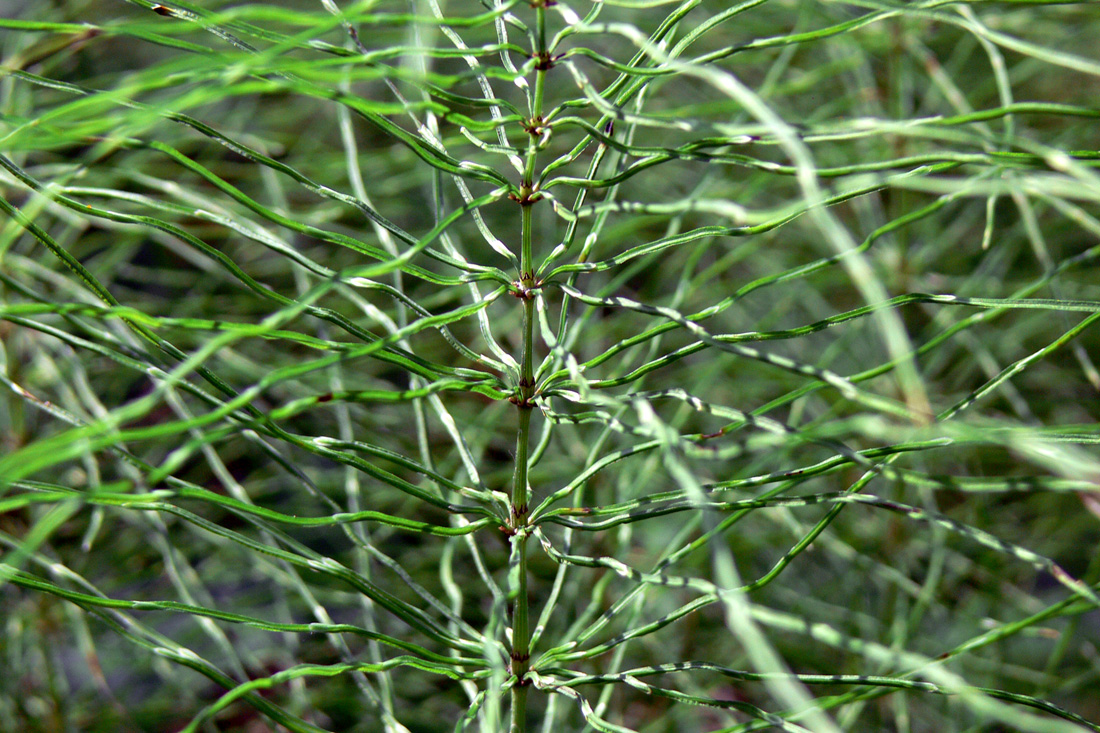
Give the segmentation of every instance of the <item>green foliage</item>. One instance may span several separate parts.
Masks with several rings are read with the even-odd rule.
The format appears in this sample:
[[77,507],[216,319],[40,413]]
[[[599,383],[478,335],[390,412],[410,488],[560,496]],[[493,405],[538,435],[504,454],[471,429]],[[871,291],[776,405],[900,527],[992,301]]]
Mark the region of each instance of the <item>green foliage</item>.
[[1098,422],[1100,162],[1100,6],[1091,2],[947,0],[604,0],[335,0],[274,2],[61,0],[22,4],[0,20],[0,437],[1,729],[35,731],[501,731],[1065,731],[1100,730]]

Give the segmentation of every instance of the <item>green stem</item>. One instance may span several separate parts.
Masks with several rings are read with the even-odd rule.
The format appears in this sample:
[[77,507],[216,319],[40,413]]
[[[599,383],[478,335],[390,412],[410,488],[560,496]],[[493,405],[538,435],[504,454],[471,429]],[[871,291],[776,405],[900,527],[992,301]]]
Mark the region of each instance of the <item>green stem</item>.
[[[522,205],[521,257],[520,261],[521,267],[520,277],[523,287],[528,288],[533,285],[534,264],[533,260],[532,205]],[[527,357],[527,346],[525,341],[523,349],[523,356]],[[525,305],[534,302],[529,298],[524,301]],[[525,309],[525,319],[527,314]]]
[[[533,368],[533,336],[534,298],[524,298],[523,347],[521,366],[521,381],[518,400],[519,420],[511,501],[513,538],[518,556],[518,588],[513,603],[511,663],[516,682],[512,689],[512,733],[523,733],[526,728],[526,708],[527,688],[525,677],[529,669],[530,649],[529,607],[527,565],[527,530],[530,516],[529,509],[528,470],[530,442],[530,429],[533,405],[530,401],[534,391]],[[529,232],[529,207],[524,207],[525,233]]]
[[[511,525],[519,559],[519,585],[514,603],[512,626],[512,671],[516,677],[516,683],[512,690],[512,733],[521,733],[525,730],[526,690],[524,679],[529,667],[530,639],[527,576],[527,530],[529,523],[528,468],[530,441],[530,428],[533,406],[531,400],[534,394],[534,295],[527,294],[523,299],[523,330],[519,394],[516,401],[519,413],[514,475],[511,500],[512,510]],[[531,232],[532,221],[530,204],[522,206],[522,228],[521,283],[525,290],[533,285],[532,237]]]
[[530,662],[530,633],[527,555],[528,530],[530,525],[528,474],[531,422],[535,390],[534,373],[534,340],[535,306],[533,289],[538,286],[534,279],[533,224],[532,207],[538,198],[534,191],[535,172],[542,125],[542,112],[546,71],[546,46],[545,7],[536,5],[537,26],[535,55],[541,61],[537,69],[528,125],[529,140],[520,192],[521,220],[521,249],[519,283],[522,290],[523,325],[520,384],[516,402],[519,412],[515,466],[511,500],[512,508],[511,525],[518,561],[518,586],[513,604],[511,665],[516,681],[512,689],[512,708],[511,733],[524,733],[526,726],[527,674]]
[[529,669],[530,649],[529,606],[527,578],[527,539],[526,529],[529,516],[527,482],[527,472],[530,440],[531,404],[520,405],[514,484],[512,500],[513,511],[512,522],[517,533],[513,537],[519,559],[519,586],[513,603],[511,663],[516,682],[512,689],[512,733],[524,733],[526,726],[526,698],[527,688],[525,677]]
[[543,99],[546,70],[541,68],[536,71],[535,87],[533,96],[532,117],[541,117],[542,113],[542,105]]

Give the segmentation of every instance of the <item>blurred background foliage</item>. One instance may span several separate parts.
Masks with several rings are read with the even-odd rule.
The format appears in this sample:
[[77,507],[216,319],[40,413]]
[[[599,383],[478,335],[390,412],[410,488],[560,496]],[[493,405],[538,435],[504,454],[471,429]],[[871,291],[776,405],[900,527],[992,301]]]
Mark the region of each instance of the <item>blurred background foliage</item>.
[[[0,2],[4,19],[92,24],[88,33],[0,28],[0,152],[56,190],[123,215],[161,218],[210,246],[205,253],[160,228],[80,213],[45,200],[5,173],[0,190],[127,306],[152,316],[259,324],[282,306],[249,290],[211,254],[216,251],[272,292],[296,298],[321,278],[292,263],[291,250],[337,272],[369,262],[359,252],[264,221],[185,162],[196,162],[262,206],[303,224],[382,246],[363,212],[298,185],[165,114],[179,111],[339,192],[355,191],[348,155],[357,158],[372,205],[391,222],[419,237],[463,202],[459,192],[388,133],[340,114],[332,100],[260,81],[252,63],[395,106],[391,119],[413,131],[386,79],[416,105],[421,58],[407,51],[363,67],[327,66],[323,47],[280,48],[259,62],[197,27],[120,0],[13,2]],[[841,2],[776,0],[754,7],[691,46],[692,57],[744,44],[713,65],[733,74],[803,136],[828,195],[861,190],[828,209],[856,243],[872,238],[866,261],[886,294],[944,293],[973,298],[1029,297],[1100,302],[1097,264],[1100,65],[1100,7],[1094,2]],[[852,505],[778,577],[752,594],[753,603],[826,625],[848,638],[934,657],[971,643],[951,668],[970,684],[1046,699],[1091,721],[1100,722],[1100,615],[1049,575],[968,536],[897,514]],[[936,488],[876,478],[875,494],[936,512],[1047,557],[1092,585],[1100,578],[1098,501],[1086,492],[1030,490],[1043,480],[1096,481],[1100,332],[1092,327],[979,400],[951,448],[918,451],[893,465],[943,479]],[[85,506],[39,537],[49,506],[0,512],[0,536],[27,571],[117,598],[185,602],[281,622],[312,620],[320,607],[335,624],[376,620],[378,631],[402,638],[408,628],[327,576],[285,565],[158,513]],[[0,729],[15,731],[177,731],[224,689],[129,639],[124,617],[9,584],[0,589]],[[798,177],[773,173],[791,161],[768,129],[702,78],[680,74],[655,80],[644,93],[649,125],[615,124],[635,147],[672,148],[709,134],[742,134],[743,165],[677,159],[593,194],[587,203],[717,201],[745,209],[744,227],[780,220],[805,205]],[[122,322],[54,314],[0,320],[6,383],[0,402],[0,442],[9,456],[69,428],[52,407],[89,422],[154,391],[153,379],[87,344],[145,358]],[[241,426],[198,449],[196,429],[118,446],[151,467],[180,459],[172,475],[188,483],[301,517],[364,508],[446,525],[447,515],[299,445],[272,443]],[[835,254],[810,216],[772,227],[720,234],[582,276],[583,290],[694,314],[754,282]],[[709,348],[646,375],[645,390],[680,389],[747,412],[778,401],[770,417],[860,450],[903,443],[917,434],[819,388],[792,399],[807,377]],[[1009,309],[936,343],[935,338],[974,313],[924,302],[896,310],[914,347],[932,344],[917,362],[931,411],[939,414],[1069,331],[1083,313]],[[453,568],[463,594],[459,614],[476,629],[490,623],[492,600],[463,544],[391,529],[281,528],[290,541],[365,573],[403,601],[421,603],[401,572],[438,599],[454,593],[439,568]],[[365,641],[262,630],[161,611],[134,613],[148,630],[215,661],[237,682],[308,664],[367,657]],[[444,420],[429,411],[421,425],[406,403],[347,403],[288,415],[280,424],[296,436],[356,436],[462,482],[463,459]],[[810,324],[866,303],[849,270],[831,266],[746,294],[705,324],[713,335],[773,331]],[[950,696],[895,692],[863,701],[841,684],[812,690],[846,730],[1008,731]],[[96,303],[76,277],[10,217],[0,221],[4,303]],[[507,400],[460,390],[442,395],[489,489],[506,491],[515,461],[515,409]],[[716,603],[630,645],[623,668],[697,659],[744,667],[744,656]],[[355,676],[276,685],[262,696],[328,730],[380,731],[384,718]],[[830,510],[823,506],[753,511],[723,536],[746,582],[767,574]],[[761,346],[767,352],[847,376],[878,367],[891,359],[871,318]],[[822,444],[733,430],[728,458],[688,459],[700,481],[730,481],[813,464],[835,454]],[[313,372],[263,388],[254,400],[261,413],[333,390],[406,390],[411,372],[392,362],[358,358],[352,367]],[[345,48],[348,34],[318,1],[203,2],[200,7],[305,41]],[[450,729],[469,705],[461,686],[414,669],[389,676],[395,717],[412,732]],[[649,568],[700,525],[676,516],[577,537],[572,551]],[[679,705],[619,684],[609,702],[619,724],[643,731],[734,729],[740,719],[727,711]],[[581,473],[595,445],[608,454],[633,442],[597,426],[561,424],[530,475],[536,501]],[[245,389],[271,370],[318,356],[304,340],[246,338],[211,354],[202,363],[235,389]],[[688,207],[674,214],[611,210],[593,260],[720,220],[711,210]],[[794,672],[884,675],[855,644],[829,645],[796,629],[769,628],[768,639]],[[584,363],[656,324],[631,310],[573,305],[574,357]],[[670,489],[669,474],[654,455],[592,477],[580,503],[605,505]],[[605,570],[571,580],[547,637],[560,637],[577,618],[606,611],[637,584]],[[28,477],[80,489],[143,479],[133,463],[104,449],[59,462]],[[321,304],[354,322],[403,318],[388,293],[337,286]],[[617,378],[696,339],[681,328],[586,370],[589,380]],[[450,154],[519,180],[482,130],[475,146],[458,125],[442,120],[438,133]],[[761,684],[671,674],[684,692],[775,709]],[[436,314],[470,302],[466,288],[405,276],[400,286],[411,301]],[[547,103],[596,124],[599,119],[562,62],[548,78]],[[127,426],[152,428],[208,409],[196,395],[175,390]],[[465,216],[448,231],[466,260],[515,275]],[[432,83],[452,94],[480,98],[480,86],[461,57],[431,58]],[[471,369],[479,366],[430,329],[411,335],[409,349],[428,363]],[[609,5],[599,21],[629,23],[649,34],[671,10],[668,3]],[[501,297],[486,312],[505,351],[519,353],[520,308]],[[504,198],[480,210],[488,228],[515,251],[520,234],[516,205]],[[684,435],[711,432],[725,421],[655,400],[660,419]],[[215,504],[177,501],[209,522],[259,538],[268,531]],[[252,707],[237,703],[206,729],[257,732],[277,728]],[[637,49],[623,36],[587,33],[566,41],[625,63]],[[865,471],[853,465],[797,484],[796,494],[847,490]],[[475,536],[488,572],[499,580],[507,567],[508,540],[491,530]],[[371,51],[410,45],[411,27],[394,22],[359,32]],[[647,593],[638,617],[659,618],[695,597],[683,588]],[[549,595],[558,566],[532,544],[534,614]],[[534,209],[541,257],[563,238],[566,224],[546,205]],[[168,324],[157,332],[185,353],[204,347],[212,332]],[[355,341],[330,323],[304,316],[286,328],[334,342]],[[585,139],[582,128],[563,124],[552,131],[544,163]],[[615,81],[615,72],[579,55],[568,57],[598,90]],[[701,550],[677,563],[678,575],[710,578],[711,555]],[[488,354],[476,320],[450,324],[455,339]],[[457,29],[471,49],[498,41],[492,23]],[[1046,105],[954,124],[949,119],[1008,103]],[[900,402],[908,397],[891,372],[862,386]],[[523,109],[524,93],[506,78],[493,79],[495,95]],[[1057,151],[1079,154],[1079,178],[1047,165]],[[112,92],[85,98],[14,73]],[[796,36],[878,13],[887,16],[813,39]],[[880,174],[846,167],[906,157],[915,161]],[[438,26],[421,25],[419,44],[450,47]],[[728,9],[728,2],[702,2],[685,26]],[[556,172],[584,178],[592,151]],[[1041,443],[997,435],[1026,427],[1052,441]],[[584,729],[579,711],[561,711],[563,730]],[[486,9],[453,0],[444,9],[463,17]],[[457,270],[420,256],[416,264],[448,277]],[[485,108],[455,102],[455,111],[488,121]],[[407,2],[377,2],[371,12],[407,12]],[[418,472],[384,461],[387,470],[416,484]],[[606,656],[577,664],[577,670],[600,673]],[[635,622],[619,617],[601,637],[610,638]],[[930,173],[921,155],[957,163]],[[563,295],[548,288],[549,312],[556,318]],[[987,477],[997,489],[982,493],[965,482]],[[488,194],[495,184],[470,180],[473,196]],[[1022,44],[992,44],[976,27]],[[506,128],[512,144],[527,145],[516,123]],[[998,642],[977,643],[986,633],[1010,628]],[[574,194],[564,185],[552,191],[567,206]],[[1035,156],[1027,166],[999,152]],[[535,719],[547,703],[531,695]]]

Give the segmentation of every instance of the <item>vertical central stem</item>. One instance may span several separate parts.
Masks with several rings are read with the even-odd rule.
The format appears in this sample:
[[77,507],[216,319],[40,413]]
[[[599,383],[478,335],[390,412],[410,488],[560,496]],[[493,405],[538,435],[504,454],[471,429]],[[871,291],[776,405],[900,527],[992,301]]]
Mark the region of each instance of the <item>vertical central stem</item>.
[[530,118],[526,126],[529,136],[519,198],[522,215],[519,285],[522,290],[523,313],[519,392],[516,402],[519,413],[514,475],[511,500],[513,540],[518,558],[518,585],[513,605],[511,665],[516,680],[512,690],[512,708],[511,733],[524,733],[526,729],[527,674],[530,668],[530,629],[527,566],[527,549],[529,522],[529,498],[528,471],[531,421],[535,391],[534,360],[535,297],[533,291],[536,287],[533,239],[533,204],[539,199],[535,192],[535,173],[539,144],[543,131],[542,113],[545,79],[549,64],[546,42],[545,5],[534,3],[537,19],[536,47],[532,55],[537,60],[535,85],[531,100]]
[[[519,585],[513,607],[511,660],[516,682],[512,690],[512,733],[524,733],[525,727],[527,686],[525,676],[529,668],[530,652],[529,606],[527,580],[527,532],[529,512],[528,470],[531,421],[535,388],[534,377],[534,321],[535,317],[534,296],[528,292],[523,298],[523,329],[519,392],[517,403],[519,415],[512,496],[512,518],[513,540],[518,557]],[[533,286],[532,233],[532,215],[530,203],[522,203],[522,247],[520,283],[525,290]]]
[[513,525],[519,531],[513,538],[518,556],[518,589],[513,605],[511,662],[516,681],[512,689],[512,714],[511,733],[524,733],[526,726],[526,708],[527,686],[525,676],[529,670],[530,654],[530,631],[527,574],[527,536],[525,531],[528,515],[527,473],[531,415],[532,411],[530,404],[520,404],[515,471],[512,502]]

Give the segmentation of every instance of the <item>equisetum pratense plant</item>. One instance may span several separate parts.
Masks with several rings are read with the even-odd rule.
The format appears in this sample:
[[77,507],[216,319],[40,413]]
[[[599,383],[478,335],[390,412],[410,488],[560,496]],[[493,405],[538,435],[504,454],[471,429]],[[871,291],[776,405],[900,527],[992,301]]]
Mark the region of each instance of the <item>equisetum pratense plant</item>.
[[[1057,562],[1041,540],[962,502],[1009,496],[989,512],[1012,515],[1016,495],[1062,503],[1061,535],[1094,539],[1097,421],[1089,402],[1058,393],[1061,383],[1100,390],[1090,355],[1100,303],[1096,284],[1100,153],[1082,132],[1100,116],[1089,100],[1037,101],[1039,70],[1096,84],[1100,64],[1075,29],[1100,20],[1090,3],[984,2],[564,1],[318,0],[324,15],[287,4],[126,1],[136,17],[89,14],[77,21],[3,19],[0,267],[4,376],[12,451],[0,458],[1,584],[65,604],[87,659],[109,656],[87,618],[146,651],[171,690],[196,689],[163,659],[211,679],[218,692],[187,699],[185,731],[210,730],[244,702],[287,730],[418,729],[544,730],[964,730],[999,725],[1034,731],[1100,730],[1086,705],[1097,678],[1073,652],[1079,620],[1100,606],[1096,552]],[[111,556],[104,525],[123,527],[139,540],[127,553],[164,567],[151,598],[80,559]],[[155,63],[83,80],[64,61],[117,41],[166,49]],[[1057,637],[1047,657],[994,667],[980,654],[1030,637]],[[332,113],[339,152],[287,103],[283,95]],[[1050,598],[981,555],[1039,570],[1061,594]],[[270,590],[266,605],[231,590],[255,576]],[[233,105],[252,98],[272,103],[241,125]],[[447,682],[427,701],[409,682],[430,676]],[[954,593],[987,607],[953,620]],[[180,633],[153,614],[195,620],[199,634]],[[19,416],[25,407],[51,421],[40,436]],[[878,45],[886,45],[885,80],[875,77]],[[251,631],[287,641],[280,655]],[[1024,600],[1002,610],[1002,585]],[[23,720],[5,703],[0,728]],[[324,682],[350,685],[321,701]],[[175,277],[188,297],[166,297]],[[1073,353],[1072,374],[1052,356]]]

